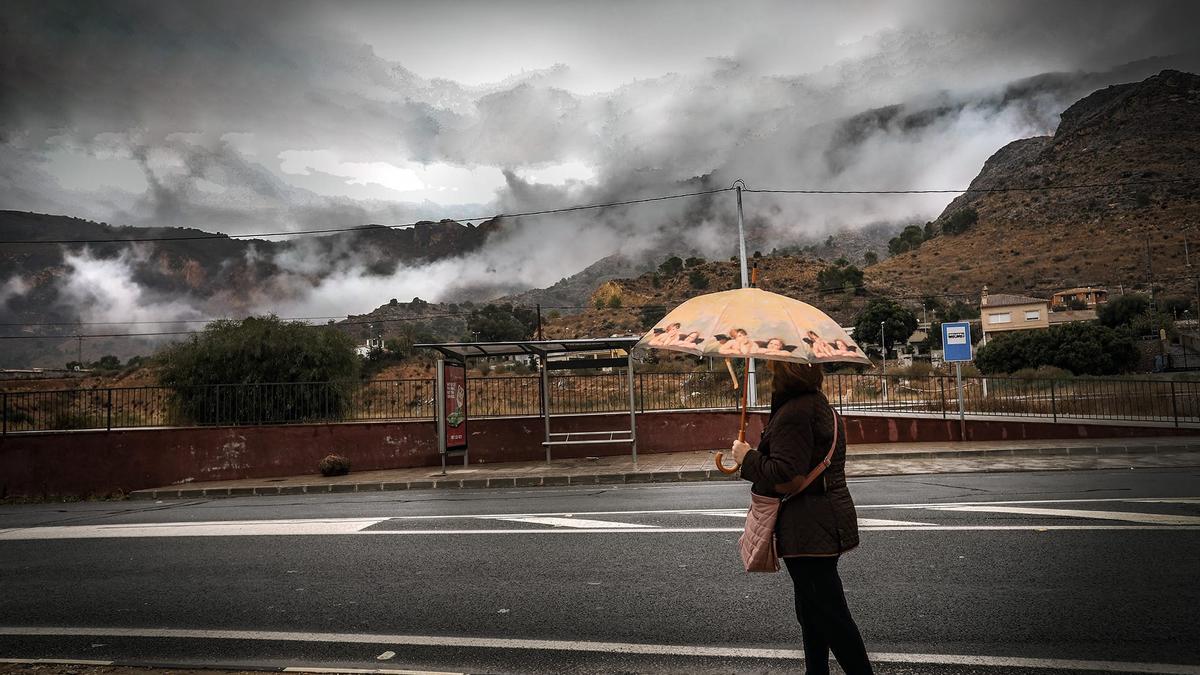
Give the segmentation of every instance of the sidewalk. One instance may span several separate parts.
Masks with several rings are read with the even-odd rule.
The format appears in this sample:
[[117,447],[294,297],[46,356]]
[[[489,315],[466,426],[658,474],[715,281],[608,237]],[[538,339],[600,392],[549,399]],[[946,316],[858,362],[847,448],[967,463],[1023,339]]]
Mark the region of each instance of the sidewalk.
[[[185,484],[135,491],[129,496],[133,499],[167,499],[262,495],[364,492],[442,488],[494,488],[730,480],[737,479],[715,470],[713,451],[641,454],[636,466],[629,455],[553,460],[549,465],[545,461],[477,464],[466,467],[451,462],[444,477],[439,466],[355,472],[345,476],[323,477],[318,474],[276,478],[260,478]],[[1200,466],[1200,436],[1110,439],[864,444],[848,446],[847,471],[848,476],[1112,468],[1137,466]]]

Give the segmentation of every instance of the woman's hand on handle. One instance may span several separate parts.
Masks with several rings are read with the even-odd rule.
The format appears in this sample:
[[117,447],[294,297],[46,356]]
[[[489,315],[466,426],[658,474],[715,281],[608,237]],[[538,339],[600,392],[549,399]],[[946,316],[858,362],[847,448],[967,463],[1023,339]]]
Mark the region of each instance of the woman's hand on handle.
[[744,461],[744,457],[751,448],[751,446],[743,441],[735,440],[733,443],[731,451],[733,458],[736,463],[740,464]]

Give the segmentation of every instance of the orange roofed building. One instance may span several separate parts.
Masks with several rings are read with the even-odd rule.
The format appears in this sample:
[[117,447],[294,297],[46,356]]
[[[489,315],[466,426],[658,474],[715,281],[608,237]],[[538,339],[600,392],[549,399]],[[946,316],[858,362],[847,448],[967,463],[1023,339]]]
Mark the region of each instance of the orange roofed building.
[[982,341],[985,345],[990,333],[1048,328],[1050,324],[1049,317],[1049,302],[1043,299],[1011,294],[989,294],[986,285],[981,292],[980,315],[983,333]]
[[1057,292],[1051,297],[1050,306],[1052,311],[1068,310],[1073,301],[1084,305],[1084,308],[1093,309],[1098,305],[1108,301],[1108,290],[1100,288],[1094,288],[1089,286],[1069,289]]

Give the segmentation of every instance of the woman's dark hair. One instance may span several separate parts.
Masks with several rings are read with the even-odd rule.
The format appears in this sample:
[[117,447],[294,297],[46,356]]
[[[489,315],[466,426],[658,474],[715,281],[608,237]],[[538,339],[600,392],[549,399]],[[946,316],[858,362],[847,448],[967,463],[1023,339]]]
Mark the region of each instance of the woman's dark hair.
[[772,374],[772,389],[773,393],[787,392],[792,393],[803,393],[820,391],[823,381],[823,372],[820,364],[804,364],[787,361],[769,360],[769,368]]

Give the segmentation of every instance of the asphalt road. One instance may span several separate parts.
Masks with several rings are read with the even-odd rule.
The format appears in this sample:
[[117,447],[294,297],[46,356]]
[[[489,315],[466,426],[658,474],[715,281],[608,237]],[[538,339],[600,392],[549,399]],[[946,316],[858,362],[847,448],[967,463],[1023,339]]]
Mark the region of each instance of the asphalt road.
[[[735,549],[747,488],[734,482],[521,490],[441,491],[185,501],[19,505],[0,507],[0,657],[241,666],[323,665],[481,673],[734,672],[798,672],[799,638],[787,576],[743,574]],[[1145,470],[908,476],[854,481],[851,486],[863,525],[862,545],[840,564],[847,595],[881,673],[1200,672],[1200,473],[1195,469]]]

